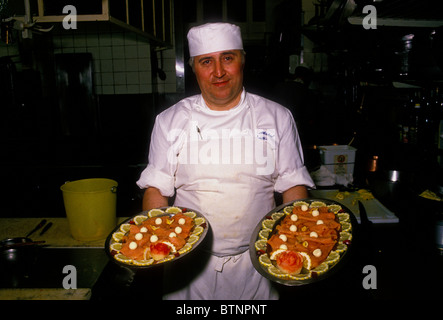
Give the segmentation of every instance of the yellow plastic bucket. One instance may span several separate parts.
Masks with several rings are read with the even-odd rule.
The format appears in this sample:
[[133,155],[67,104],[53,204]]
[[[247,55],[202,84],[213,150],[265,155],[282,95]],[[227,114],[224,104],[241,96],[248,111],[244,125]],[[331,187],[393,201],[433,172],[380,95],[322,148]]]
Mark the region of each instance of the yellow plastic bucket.
[[84,179],[65,183],[60,188],[62,191],[65,209],[71,233],[74,239],[82,241],[92,241],[106,238],[109,233],[115,228],[117,222],[116,211],[116,204],[117,198],[116,193],[118,184],[115,180],[100,178]]

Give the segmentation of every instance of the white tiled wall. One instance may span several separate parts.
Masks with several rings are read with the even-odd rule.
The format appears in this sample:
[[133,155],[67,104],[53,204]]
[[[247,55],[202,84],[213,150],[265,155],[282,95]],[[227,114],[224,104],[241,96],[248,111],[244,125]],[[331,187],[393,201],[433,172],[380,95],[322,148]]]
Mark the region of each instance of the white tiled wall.
[[[98,25],[93,24],[81,26],[76,30],[53,32],[53,40],[54,54],[63,53],[90,52],[93,57],[94,90],[96,94],[142,94],[151,93],[156,90],[160,93],[176,92],[175,67],[175,51],[171,49],[163,51],[163,64],[160,60],[158,66],[162,66],[167,76],[166,80],[157,79],[157,86],[153,87],[151,76],[150,45],[146,39],[139,35],[119,28],[104,24]],[[0,43],[0,56],[10,55],[18,55],[18,46]]]

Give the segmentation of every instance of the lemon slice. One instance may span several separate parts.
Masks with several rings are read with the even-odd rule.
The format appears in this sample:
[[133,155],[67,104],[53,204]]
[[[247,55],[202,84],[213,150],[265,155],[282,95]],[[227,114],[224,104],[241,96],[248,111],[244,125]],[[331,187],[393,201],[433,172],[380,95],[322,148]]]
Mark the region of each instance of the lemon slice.
[[310,205],[309,207],[311,208],[315,208],[324,207],[327,205],[323,202],[319,201],[313,201]]
[[255,243],[255,248],[257,251],[262,250],[266,250],[267,246],[267,241],[265,240],[257,240]]
[[271,215],[272,219],[276,221],[278,220],[286,214],[283,212],[276,212]]
[[305,205],[309,207],[309,203],[308,203],[304,201],[297,201],[293,204],[294,208],[296,206],[301,206]]
[[286,206],[283,210],[284,213],[288,215],[292,214],[294,206]]
[[345,221],[343,222],[348,222],[350,219],[350,215],[347,213],[338,213],[337,216],[340,222]]
[[262,254],[261,256],[260,254],[259,261],[263,266],[268,267],[272,265],[272,263],[268,255],[266,254]]
[[197,236],[201,234],[204,230],[202,226],[196,226],[193,231],[192,234],[193,235],[197,235]]
[[133,263],[134,265],[141,266],[146,266],[151,265],[154,261],[154,259],[149,259],[147,260],[134,260]]
[[118,252],[121,250],[122,246],[122,244],[117,242],[118,243],[112,243],[114,244],[110,245],[110,249]]
[[311,268],[311,259],[309,255],[307,253],[303,252],[299,252],[303,257],[303,266],[306,270],[310,270]]
[[352,235],[348,232],[340,232],[340,236],[339,241],[342,242],[346,240],[350,240],[352,239]]
[[343,244],[344,243],[339,243],[337,246],[335,251],[339,253],[342,253],[346,251],[347,249],[347,245]]
[[166,262],[171,260],[175,258],[175,255],[171,254],[165,257],[165,258],[159,261],[160,262]]
[[139,216],[135,216],[133,219],[134,223],[137,225],[141,224],[144,220],[145,221],[148,217],[144,215],[137,215]]
[[268,272],[272,275],[279,278],[287,278],[288,276],[287,274],[280,270],[276,267],[273,265],[272,265],[268,267]]
[[350,231],[352,227],[351,223],[347,222],[341,222],[342,230],[344,232],[348,232]]
[[163,210],[159,209],[152,209],[148,212],[148,216],[152,218],[153,217],[161,215],[165,213]]
[[119,229],[120,229],[120,231],[125,233],[128,232],[131,226],[129,223],[124,223],[126,224],[122,224]]
[[114,255],[114,258],[118,261],[125,263],[132,263],[133,261],[132,259],[120,253],[116,253],[118,254]]
[[289,275],[289,278],[295,280],[306,280],[311,278],[311,272],[307,272],[309,273],[301,273],[293,275]]
[[180,213],[183,211],[180,208],[176,207],[169,207],[165,210],[167,214],[168,213]]
[[287,249],[278,249],[273,252],[272,253],[270,257],[271,260],[276,260],[277,256],[281,253],[287,251]]
[[198,217],[194,219],[194,222],[196,225],[200,225],[204,223],[205,221],[205,219],[201,217]]
[[331,204],[333,205],[329,205],[327,206],[330,212],[338,213],[342,208],[341,206],[336,204]]
[[182,213],[185,215],[193,219],[198,215],[194,212],[192,211],[190,211],[188,212]]
[[260,231],[259,234],[260,239],[267,240],[269,236],[270,230],[266,229],[264,229]]
[[121,240],[125,235],[125,233],[120,231],[116,232],[114,232],[112,236],[113,240],[117,242],[121,241]]
[[331,251],[327,258],[326,258],[325,262],[329,265],[333,265],[340,259],[340,255],[339,253],[335,251]]
[[198,241],[199,240],[199,236],[195,235],[191,235],[189,238],[187,243],[191,245]]
[[265,229],[272,230],[273,227],[275,223],[275,220],[271,219],[264,219],[262,223],[262,227]]
[[188,243],[186,243],[178,252],[181,254],[183,254],[191,250],[192,248],[192,244]]
[[326,272],[329,268],[328,264],[324,262],[322,263],[312,270],[312,272],[316,272],[318,276],[319,275],[320,275]]

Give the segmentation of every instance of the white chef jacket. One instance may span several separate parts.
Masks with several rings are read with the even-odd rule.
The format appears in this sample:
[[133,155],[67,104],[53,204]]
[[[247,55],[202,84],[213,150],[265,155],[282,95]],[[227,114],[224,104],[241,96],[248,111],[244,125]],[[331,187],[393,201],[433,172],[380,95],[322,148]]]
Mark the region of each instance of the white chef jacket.
[[[207,218],[213,233],[213,244],[210,253],[226,261],[226,257],[240,255],[248,250],[252,231],[264,215],[275,207],[274,192],[282,192],[296,185],[315,186],[303,162],[303,155],[300,141],[293,117],[289,110],[276,103],[254,94],[247,93],[243,90],[239,104],[234,108],[224,111],[215,111],[208,108],[200,94],[183,99],[157,116],[152,133],[148,164],[136,184],[141,188],[154,187],[158,188],[163,196],[171,197],[176,192],[175,205],[197,210]],[[232,276],[242,276],[238,271]],[[255,272],[250,262],[251,272]]]

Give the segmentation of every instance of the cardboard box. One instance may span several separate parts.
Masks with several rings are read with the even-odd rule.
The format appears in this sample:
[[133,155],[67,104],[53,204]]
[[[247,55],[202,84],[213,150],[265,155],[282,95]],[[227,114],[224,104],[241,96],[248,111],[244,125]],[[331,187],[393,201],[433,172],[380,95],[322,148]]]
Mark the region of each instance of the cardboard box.
[[323,165],[331,172],[338,175],[342,175],[349,174],[353,175],[354,170],[355,156],[357,149],[353,147],[346,145],[336,145],[332,146],[319,146],[321,160]]

